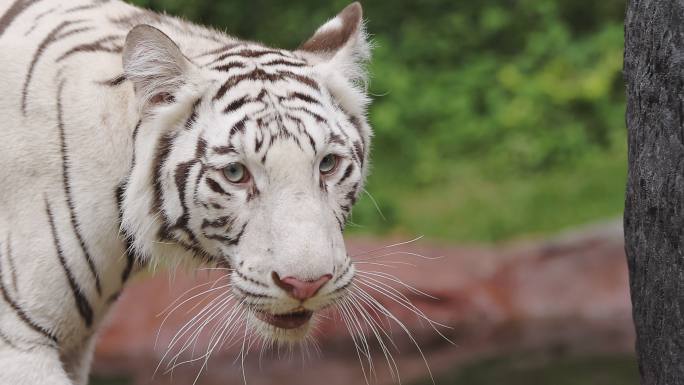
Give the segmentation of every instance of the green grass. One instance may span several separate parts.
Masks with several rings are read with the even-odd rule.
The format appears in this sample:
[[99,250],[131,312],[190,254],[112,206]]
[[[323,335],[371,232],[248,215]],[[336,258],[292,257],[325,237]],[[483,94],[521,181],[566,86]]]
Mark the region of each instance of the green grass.
[[450,176],[440,183],[415,187],[409,179],[383,177],[380,173],[370,176],[368,191],[374,196],[385,218],[381,217],[367,194],[361,198],[354,211],[349,232],[353,234],[368,233],[382,235],[391,234],[403,236],[425,235],[431,238],[462,242],[492,242],[516,238],[547,235],[590,222],[619,216],[623,210],[626,172],[626,147],[622,145],[608,151],[592,153],[566,167],[535,173],[512,175],[500,175],[490,171],[495,167],[476,163],[446,165]]
[[[582,356],[550,357],[543,355],[517,355],[509,357],[502,357],[481,361],[451,373],[439,376],[435,380],[436,385],[496,385],[500,384],[513,385],[639,385],[638,371],[635,358],[631,355]],[[412,385],[431,385],[430,380],[424,380]]]

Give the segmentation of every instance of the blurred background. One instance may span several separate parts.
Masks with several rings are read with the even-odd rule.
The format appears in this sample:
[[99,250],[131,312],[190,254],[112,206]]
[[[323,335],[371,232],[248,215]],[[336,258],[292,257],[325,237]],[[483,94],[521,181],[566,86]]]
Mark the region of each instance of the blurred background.
[[[633,355],[633,335],[620,218],[623,206],[626,169],[626,141],[622,68],[624,1],[616,0],[414,0],[362,1],[369,34],[375,44],[369,87],[374,99],[368,115],[375,131],[372,172],[364,195],[355,208],[347,231],[350,250],[361,252],[424,235],[424,239],[374,254],[392,274],[441,299],[436,301],[399,288],[432,318],[454,327],[443,332],[456,344],[451,346],[407,312],[404,318],[419,338],[438,384],[638,384],[638,377]],[[98,384],[190,383],[202,364],[180,367],[174,377],[150,374],[164,350],[148,346],[161,321],[155,314],[189,287],[210,278],[201,274],[169,280],[165,277],[136,282],[125,294],[99,347],[94,369]],[[132,0],[135,4],[229,31],[231,35],[283,48],[297,48],[316,28],[348,4],[348,0],[220,0]],[[365,383],[351,341],[335,321],[329,321],[320,340],[321,353],[303,366],[272,359],[260,369],[257,362],[247,362],[247,383],[319,383],[322,375],[331,385]],[[403,384],[431,384],[419,354],[396,330]],[[227,359],[213,358],[198,384],[243,383],[239,367],[233,365],[234,352],[226,351]],[[380,353],[376,383],[393,383]],[[401,306],[386,302],[401,314]],[[439,258],[427,260],[411,254]]]

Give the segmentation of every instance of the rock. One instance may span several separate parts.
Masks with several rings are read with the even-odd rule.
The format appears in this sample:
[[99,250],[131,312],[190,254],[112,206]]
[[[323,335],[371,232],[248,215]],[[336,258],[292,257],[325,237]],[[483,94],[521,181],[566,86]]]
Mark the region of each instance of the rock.
[[[420,241],[389,248],[381,247],[392,242],[356,238],[349,241],[348,249],[360,270],[387,272],[438,300],[419,295],[407,288],[385,279],[436,322],[448,325],[453,329],[440,328],[456,345],[450,345],[407,309],[394,301],[373,294],[412,331],[434,370],[439,371],[480,356],[532,348],[558,348],[591,352],[631,352],[634,339],[628,285],[628,277],[620,223],[608,223],[541,242],[527,241],[493,247],[483,246],[457,247]],[[200,297],[191,300],[169,316],[163,324],[159,313],[190,288],[220,279],[220,271],[204,271],[189,274],[178,271],[170,277],[163,273],[155,277],[136,280],[122,295],[97,346],[94,373],[102,375],[125,373],[140,383],[150,383],[155,366],[163,356],[164,348],[183,324],[198,311]],[[317,378],[331,379],[326,385],[360,383],[364,382],[353,344],[339,318],[333,317],[319,324],[317,336],[322,354],[311,358],[303,372],[292,362],[267,354],[263,361],[250,356],[245,365],[249,384],[269,384],[274,377],[282,384],[314,383]],[[233,363],[240,350],[241,343],[214,354],[199,384],[242,383],[242,370]],[[401,353],[397,357],[403,380],[424,377],[427,371],[417,350],[395,325],[392,329]],[[193,381],[201,365],[186,364],[174,370],[175,384]],[[197,341],[196,352],[204,352],[210,339],[208,332]],[[378,371],[378,383],[392,383],[388,371]],[[169,377],[157,373],[152,383],[169,383]],[[376,361],[381,364],[384,360],[376,348]],[[381,248],[375,253],[361,253]]]

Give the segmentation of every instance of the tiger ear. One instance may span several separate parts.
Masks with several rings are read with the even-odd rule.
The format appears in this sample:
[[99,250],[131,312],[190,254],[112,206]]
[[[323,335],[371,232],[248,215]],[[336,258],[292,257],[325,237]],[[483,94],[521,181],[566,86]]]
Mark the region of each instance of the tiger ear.
[[125,77],[133,83],[136,96],[141,109],[151,106],[172,102],[175,94],[182,86],[186,84],[190,73],[194,66],[182,53],[179,48],[168,36],[158,29],[148,25],[138,25],[129,32],[126,38],[123,53],[123,65]]
[[346,7],[335,17],[318,28],[314,35],[302,44],[297,51],[313,63],[327,78],[328,85],[344,106],[352,112],[362,113],[368,101],[365,88],[367,77],[366,64],[370,58],[370,47],[365,30],[362,8],[359,2],[354,2]]
[[340,70],[352,80],[365,80],[365,72],[362,65],[370,58],[370,48],[364,28],[362,7],[359,2],[354,2],[346,7],[335,17],[319,27],[312,37],[299,46],[298,50],[316,58],[322,62],[334,61],[341,65]]

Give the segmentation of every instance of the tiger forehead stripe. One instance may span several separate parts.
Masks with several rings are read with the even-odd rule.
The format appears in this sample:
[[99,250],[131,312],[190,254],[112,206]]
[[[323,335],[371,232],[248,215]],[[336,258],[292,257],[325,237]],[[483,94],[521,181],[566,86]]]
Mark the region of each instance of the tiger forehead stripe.
[[236,52],[227,52],[222,54],[213,60],[211,64],[219,62],[227,58],[232,57],[257,58],[267,55],[275,55],[288,58],[292,58],[292,55],[281,51],[269,49],[264,49],[260,50],[256,49],[243,49]]
[[30,63],[28,71],[23,85],[21,103],[21,110],[23,115],[26,116],[28,90],[33,77],[35,68],[38,61],[42,55],[51,44],[74,34],[90,30],[92,27],[79,28],[63,32],[68,27],[85,22],[85,20],[77,20],[73,21],[64,21],[57,26],[45,37],[36,50]]
[[6,11],[0,19],[0,36],[2,36],[5,31],[10,25],[22,12],[35,3],[40,0],[15,0],[11,7]]
[[221,99],[228,91],[230,89],[245,81],[253,81],[274,82],[286,80],[292,80],[308,86],[314,90],[320,92],[320,89],[316,81],[308,76],[296,74],[290,71],[277,71],[273,73],[270,73],[260,68],[256,68],[251,72],[233,76],[229,78],[224,82],[215,95],[212,100],[216,101]]
[[72,48],[56,59],[57,63],[76,53],[91,52],[121,53],[123,48],[121,44],[125,37],[121,35],[111,35],[99,39],[89,43],[82,44]]

